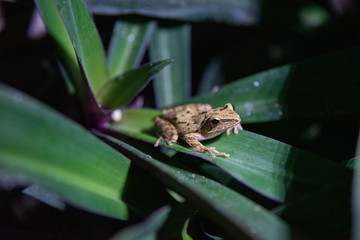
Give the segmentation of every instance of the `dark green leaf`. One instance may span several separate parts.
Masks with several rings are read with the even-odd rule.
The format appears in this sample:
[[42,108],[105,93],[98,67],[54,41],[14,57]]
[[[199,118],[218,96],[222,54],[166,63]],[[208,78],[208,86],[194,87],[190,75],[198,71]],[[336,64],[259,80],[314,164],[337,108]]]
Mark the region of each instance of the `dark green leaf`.
[[101,40],[94,23],[86,8],[85,0],[72,1],[70,0],[56,0],[60,14],[69,34],[79,60],[83,68],[91,89],[95,94],[108,79],[106,69],[105,55]]
[[153,61],[159,61],[163,59],[174,58],[175,60],[171,66],[158,74],[153,81],[156,102],[158,107],[162,108],[165,106],[170,106],[175,104],[188,98],[190,94],[190,50],[190,25],[182,25],[170,27],[158,27],[153,35],[150,47],[150,56]]
[[130,70],[139,65],[140,62],[145,52],[146,48],[150,41],[153,32],[156,26],[156,22],[145,22],[137,23],[119,20],[115,23],[113,32],[108,51],[108,58],[109,78],[111,79],[117,76],[126,71]]
[[114,79],[107,82],[99,91],[97,95],[98,102],[104,107],[110,109],[117,108],[127,103],[134,98],[139,91],[143,88],[152,76],[156,74],[166,66],[174,61],[172,59],[168,59],[159,62],[147,64],[133,70],[131,70],[119,76]]
[[357,48],[309,60],[268,70],[257,74],[252,75],[235,82],[226,85],[222,87],[215,93],[203,95],[193,98],[188,102],[198,102],[211,104],[215,107],[223,106],[227,102],[234,104],[244,123],[271,121],[286,119],[316,117],[326,115],[350,114],[359,113],[360,95],[360,81],[358,81],[360,74],[360,69],[358,65],[360,58],[360,48]]
[[153,156],[144,153],[125,143],[107,135],[96,133],[101,137],[116,146],[136,164],[147,171],[160,181],[171,189],[177,192],[198,207],[214,221],[225,229],[228,233],[241,239],[290,239],[291,235],[291,230],[288,225],[275,215],[234,191],[210,179],[190,171],[185,167],[163,156],[161,161]]
[[142,222],[135,225],[129,227],[121,231],[111,238],[111,240],[140,240],[138,239],[145,240],[153,240],[157,239],[157,234],[159,230],[165,222],[169,215],[170,211],[171,210],[169,206],[165,206],[152,214],[148,217]]
[[0,113],[1,117],[0,126],[0,167],[8,171],[25,174],[31,180],[57,193],[69,201],[81,207],[94,212],[121,219],[128,219],[128,208],[121,198],[123,194],[126,183],[130,161],[92,135],[87,130],[41,103],[11,88],[0,84]]
[[211,21],[222,22],[232,24],[243,24],[247,25],[259,22],[261,1],[257,0],[210,0],[206,1],[200,0],[184,0],[180,1],[176,0],[139,0],[135,2],[130,0],[87,0],[88,3],[92,11],[99,14],[111,15],[120,14],[139,14],[163,18],[178,19],[188,21]]
[[[351,176],[351,171],[343,165],[337,164],[283,143],[277,141],[260,135],[245,131],[240,131],[238,135],[232,134],[229,136],[223,135],[215,139],[203,142],[206,146],[216,147],[216,149],[231,154],[229,158],[220,157],[212,158],[208,154],[196,152],[185,144],[179,145],[175,144],[169,148],[188,153],[198,156],[219,167],[239,181],[265,195],[278,201],[284,201],[296,198],[307,193],[315,191],[322,188],[325,184],[341,181],[347,181]],[[155,134],[153,120],[155,116],[160,114],[158,111],[146,109],[124,109],[122,122],[111,124],[112,128],[128,134],[134,137],[154,143],[156,139]],[[212,175],[210,171],[208,174]]]

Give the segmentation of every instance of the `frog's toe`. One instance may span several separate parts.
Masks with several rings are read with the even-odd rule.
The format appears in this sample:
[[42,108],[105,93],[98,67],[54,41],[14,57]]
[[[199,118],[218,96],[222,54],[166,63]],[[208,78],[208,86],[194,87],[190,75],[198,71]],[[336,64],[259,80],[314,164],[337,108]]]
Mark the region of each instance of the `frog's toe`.
[[240,123],[239,124],[232,128],[227,129],[226,131],[226,135],[230,135],[231,130],[233,130],[234,135],[235,134],[239,134],[238,133],[239,130],[243,130],[243,128]]
[[[164,139],[166,143],[170,146],[174,145],[173,144],[171,140],[165,139]],[[174,143],[176,143],[175,141]]]
[[154,147],[158,147],[160,142],[163,141],[163,137],[159,137],[156,141],[154,145]]
[[168,139],[163,137],[159,137],[155,143],[154,146],[157,147],[159,146],[160,142],[164,141],[170,146],[174,145],[172,144],[175,143],[177,142],[172,139],[170,140]]
[[216,157],[214,153],[225,156],[226,157],[230,157],[230,154],[224,153],[225,152],[220,152],[215,149],[215,147],[210,147],[208,148],[208,152],[213,158],[217,158]]

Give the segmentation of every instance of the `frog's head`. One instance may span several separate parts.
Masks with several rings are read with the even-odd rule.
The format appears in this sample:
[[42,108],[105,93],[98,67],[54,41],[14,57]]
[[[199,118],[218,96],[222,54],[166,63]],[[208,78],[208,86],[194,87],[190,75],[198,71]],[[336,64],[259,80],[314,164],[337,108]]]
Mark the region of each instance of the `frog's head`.
[[224,131],[235,126],[240,123],[241,120],[239,115],[235,112],[235,108],[231,103],[227,103],[224,107],[217,108],[212,110],[207,113],[205,119],[204,124],[202,128],[203,132],[205,130],[207,133],[216,135],[219,134]]

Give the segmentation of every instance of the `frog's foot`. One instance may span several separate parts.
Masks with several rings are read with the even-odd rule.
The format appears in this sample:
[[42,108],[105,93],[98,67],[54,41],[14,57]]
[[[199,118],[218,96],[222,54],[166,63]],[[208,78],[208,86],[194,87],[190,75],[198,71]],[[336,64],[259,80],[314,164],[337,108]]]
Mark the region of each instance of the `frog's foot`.
[[233,130],[234,135],[235,134],[238,134],[238,130],[243,130],[243,128],[240,123],[238,124],[232,128],[227,129],[226,131],[226,135],[230,135],[231,130]]
[[207,152],[212,156],[210,157],[216,158],[216,157],[214,153],[225,156],[226,157],[230,157],[230,154],[224,153],[225,152],[220,152],[215,149],[215,147],[208,147],[207,149],[206,147],[206,152]]
[[[159,137],[156,142],[155,141],[154,147],[158,147],[160,143],[160,142],[164,141],[170,146],[174,145],[173,144],[171,140],[161,137]],[[176,143],[176,142],[177,141],[173,142]]]

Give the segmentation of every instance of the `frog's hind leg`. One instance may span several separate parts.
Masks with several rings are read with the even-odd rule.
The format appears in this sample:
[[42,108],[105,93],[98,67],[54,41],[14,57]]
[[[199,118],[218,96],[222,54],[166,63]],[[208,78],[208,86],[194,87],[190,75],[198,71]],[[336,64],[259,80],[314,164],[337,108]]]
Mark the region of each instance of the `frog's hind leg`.
[[178,138],[178,134],[176,129],[175,126],[168,121],[162,118],[158,117],[156,117],[154,121],[156,130],[159,136],[159,137],[153,146],[158,147],[160,142],[163,141],[164,141],[170,146],[173,144],[171,143],[176,143]]

